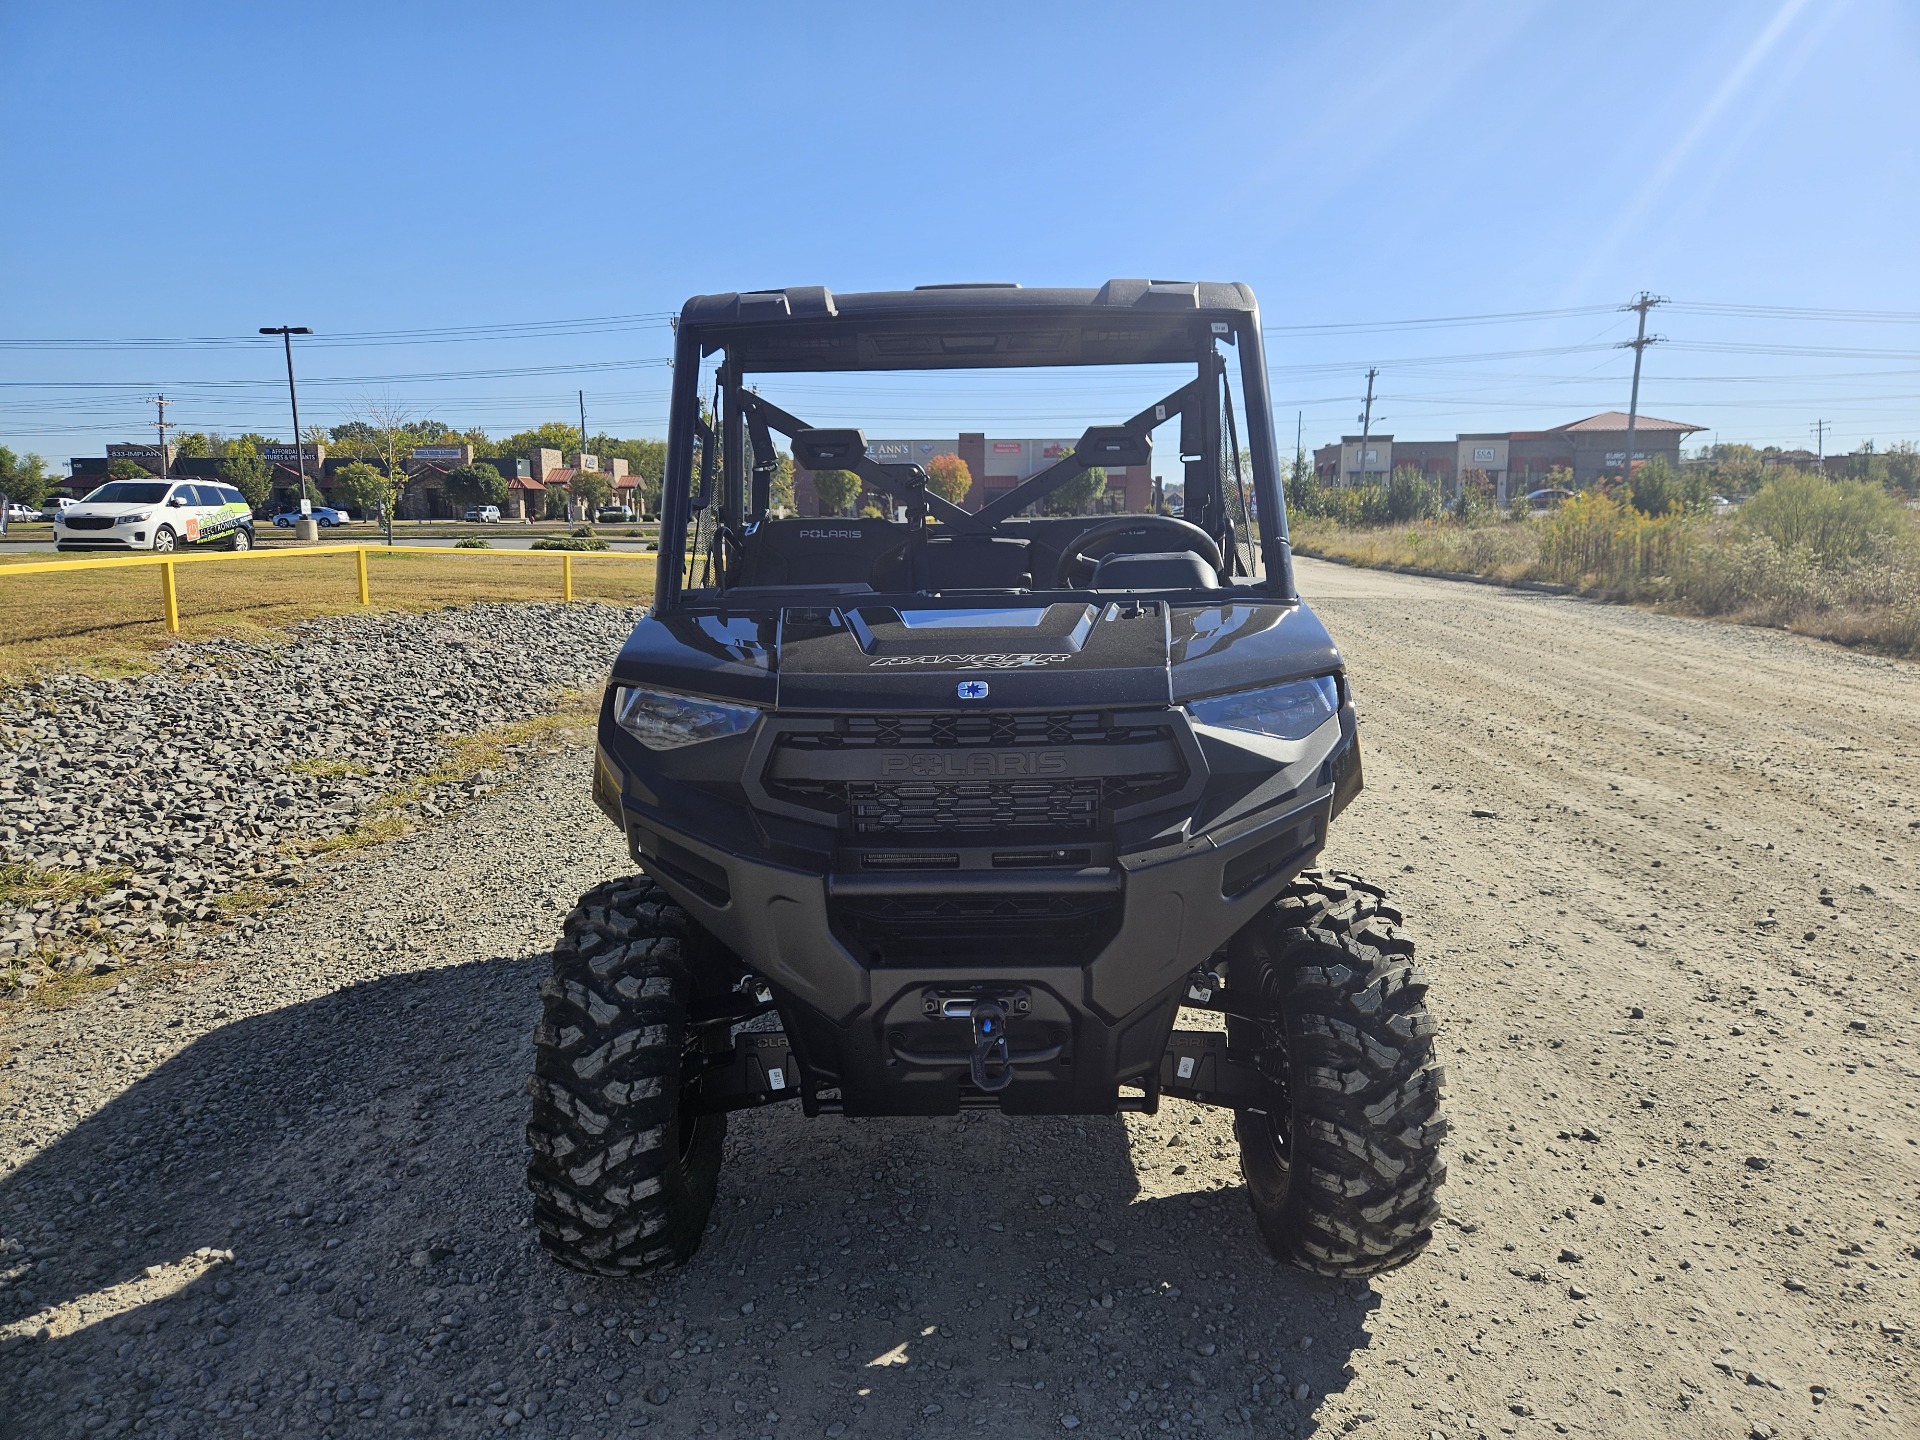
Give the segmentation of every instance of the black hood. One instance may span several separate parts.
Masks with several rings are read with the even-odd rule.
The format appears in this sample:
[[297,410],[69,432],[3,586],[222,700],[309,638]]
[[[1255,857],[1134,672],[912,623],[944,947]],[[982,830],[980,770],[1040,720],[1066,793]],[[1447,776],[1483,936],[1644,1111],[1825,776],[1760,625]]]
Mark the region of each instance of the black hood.
[[875,604],[831,610],[788,610],[783,614],[778,651],[778,705],[782,711],[950,711],[957,708],[1006,709],[1161,706],[1169,704],[1167,606],[1158,602],[1036,602],[975,609],[914,609]]

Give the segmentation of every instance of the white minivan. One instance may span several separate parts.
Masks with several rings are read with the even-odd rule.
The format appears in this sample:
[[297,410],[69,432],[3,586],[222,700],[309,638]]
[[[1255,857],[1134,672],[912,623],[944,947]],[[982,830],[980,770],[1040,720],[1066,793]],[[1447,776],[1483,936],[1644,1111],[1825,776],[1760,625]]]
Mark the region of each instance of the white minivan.
[[166,554],[184,546],[204,546],[246,551],[253,547],[253,514],[242,493],[232,486],[208,481],[177,481],[149,478],[110,481],[59,512],[53,527],[57,550],[148,550]]

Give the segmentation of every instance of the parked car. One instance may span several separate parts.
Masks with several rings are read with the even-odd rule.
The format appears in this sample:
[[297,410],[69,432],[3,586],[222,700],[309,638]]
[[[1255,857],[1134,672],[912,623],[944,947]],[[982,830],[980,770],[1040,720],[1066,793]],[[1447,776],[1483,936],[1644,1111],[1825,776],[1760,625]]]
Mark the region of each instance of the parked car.
[[55,496],[46,500],[39,511],[37,518],[49,522],[56,520],[60,511],[78,502],[71,498],[63,496]]
[[1527,493],[1525,498],[1531,511],[1546,512],[1574,496],[1571,490],[1556,487],[1536,490]]
[[[322,529],[351,523],[349,514],[343,510],[322,506],[312,506],[311,517]],[[290,528],[303,517],[298,509],[280,512],[272,517],[272,524],[282,528]]]
[[165,554],[184,546],[247,550],[253,547],[253,516],[243,494],[236,487],[210,482],[175,482],[163,478],[110,481],[78,501],[58,507],[53,524],[57,550],[148,550]]
[[493,505],[483,505],[469,508],[465,511],[463,518],[466,522],[487,523],[501,523],[502,517],[499,508]]
[[7,511],[8,522],[39,521],[42,517],[42,512],[39,508],[16,502],[8,504]]
[[636,520],[633,508],[625,505],[608,505],[600,508],[595,515],[595,522],[602,524],[632,524]]

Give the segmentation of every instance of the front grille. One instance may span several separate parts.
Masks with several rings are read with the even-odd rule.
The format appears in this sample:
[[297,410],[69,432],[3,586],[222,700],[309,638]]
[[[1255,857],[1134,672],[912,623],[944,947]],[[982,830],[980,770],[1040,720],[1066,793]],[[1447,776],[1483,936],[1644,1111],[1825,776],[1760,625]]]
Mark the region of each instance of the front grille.
[[115,523],[114,517],[88,516],[71,516],[65,518],[63,522],[64,528],[71,530],[102,530],[111,529]]
[[[851,715],[836,721],[831,729],[793,731],[780,736],[766,772],[769,792],[792,803],[837,816],[852,835],[878,839],[993,834],[1080,836],[1100,826],[1103,812],[1179,786],[1185,770],[1162,767],[1179,762],[1167,725],[1134,722],[1097,711],[1032,714]],[[808,761],[829,772],[834,764],[823,757],[880,752],[959,754],[959,760],[931,763],[959,767],[957,778],[923,778],[929,760],[897,779],[812,778]],[[1037,764],[1066,751],[1093,759],[1093,764],[1058,767],[1079,772],[1062,775],[1030,774]],[[1157,741],[1161,767],[1136,770],[1128,761]],[[1097,758],[1102,747],[1135,747],[1105,763]],[[1003,774],[991,774],[995,758],[1001,761]],[[985,767],[979,775],[966,773],[969,766]],[[1107,766],[1127,773],[1099,774]]]
[[979,781],[875,783],[857,782],[822,787],[850,817],[855,831],[863,835],[892,835],[1086,830],[1096,825],[1107,782],[1102,780],[1051,781]]
[[1117,725],[1099,712],[1071,712],[1051,714],[995,714],[971,712],[962,714],[847,716],[832,731],[790,733],[782,742],[796,749],[1003,747],[1114,743],[1160,738],[1165,733],[1159,726]]
[[873,965],[1050,963],[1084,964],[1092,960],[1117,932],[1122,905],[1118,895],[1042,895],[954,897],[892,896],[830,901],[830,923],[854,952]]

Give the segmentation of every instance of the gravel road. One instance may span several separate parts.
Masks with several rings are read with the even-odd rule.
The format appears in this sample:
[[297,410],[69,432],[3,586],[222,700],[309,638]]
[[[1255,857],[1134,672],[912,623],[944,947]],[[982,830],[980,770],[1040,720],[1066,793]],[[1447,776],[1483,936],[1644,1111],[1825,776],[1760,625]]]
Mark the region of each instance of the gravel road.
[[714,1226],[693,1265],[653,1283],[613,1285],[556,1270],[533,1245],[520,1190],[522,1090],[544,952],[572,895],[625,866],[620,840],[590,806],[579,756],[548,758],[453,819],[323,871],[256,933],[227,936],[197,973],[156,973],[60,1012],[14,1012],[0,1044],[0,1434],[409,1436],[518,1428],[538,1435],[1097,1436],[1910,1436],[1920,1432],[1910,1341],[1920,1318],[1920,1059],[1911,1042],[1920,988],[1920,670],[1782,636],[1502,590],[1303,564],[1302,583],[1347,647],[1363,712],[1369,789],[1339,825],[1329,859],[1393,882],[1432,969],[1455,1128],[1446,1218],[1428,1255],[1373,1284],[1332,1287],[1268,1264],[1254,1238],[1225,1116],[1178,1105],[1122,1120],[805,1121],[796,1111],[755,1112],[734,1124]]

